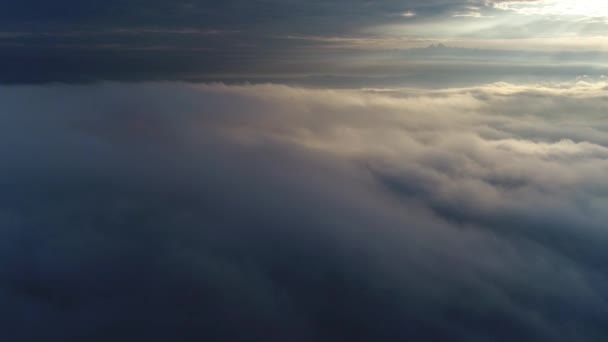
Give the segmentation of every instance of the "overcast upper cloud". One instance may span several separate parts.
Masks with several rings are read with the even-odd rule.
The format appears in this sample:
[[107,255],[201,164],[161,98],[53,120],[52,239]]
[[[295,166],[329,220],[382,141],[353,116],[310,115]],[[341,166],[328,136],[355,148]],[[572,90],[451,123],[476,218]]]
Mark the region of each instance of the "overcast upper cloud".
[[[389,76],[399,77],[401,86],[443,76],[433,69],[462,69],[462,63],[443,62],[414,77],[404,64],[412,65],[425,59],[392,58],[388,63],[399,66],[389,72],[377,72],[395,52],[441,44],[452,47],[473,49],[465,63],[477,63],[476,48],[500,51],[543,52],[546,57],[526,56],[527,63],[486,59],[484,63],[499,63],[508,66],[508,70],[495,70],[489,81],[500,81],[512,74],[537,76],[545,68],[562,62],[561,52],[583,52],[602,56],[579,59],[577,68],[592,66],[603,70],[594,70],[593,76],[602,76],[608,44],[606,37],[608,8],[597,1],[544,0],[532,1],[420,0],[344,1],[275,1],[211,1],[205,0],[183,1],[73,1],[69,0],[49,1],[28,0],[4,3],[0,12],[0,83],[96,82],[105,80],[124,81],[175,80],[192,81],[275,81],[300,85],[331,86],[335,84],[320,77],[368,79]],[[550,70],[561,80],[572,79],[571,73]],[[520,75],[518,82],[530,81]],[[467,84],[478,84],[480,79]]]
[[607,202],[608,140],[606,82],[582,79],[576,82],[517,85],[506,83],[437,90],[399,89],[325,90],[275,85],[198,85],[173,83],[24,86],[0,87],[0,152],[3,168],[0,180],[0,299],[3,304],[0,332],[9,341],[129,341],[198,341],[202,340],[255,341],[417,340],[426,341],[603,341],[608,335]]

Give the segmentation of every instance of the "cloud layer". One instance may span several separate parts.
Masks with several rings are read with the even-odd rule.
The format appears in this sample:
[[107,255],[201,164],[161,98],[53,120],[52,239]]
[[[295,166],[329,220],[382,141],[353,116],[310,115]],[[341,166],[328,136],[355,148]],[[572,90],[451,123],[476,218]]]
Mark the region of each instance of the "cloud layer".
[[[153,0],[91,1],[59,0],[55,1],[26,0],[5,5],[0,14],[0,84],[24,84],[58,82],[78,83],[98,81],[149,81],[168,80],[191,81],[270,81],[282,83],[299,79],[298,85],[312,84],[300,78],[329,76],[334,77],[376,78],[388,80],[383,86],[392,86],[395,76],[400,78],[399,85],[425,83],[432,79],[459,80],[459,86],[507,80],[519,83],[545,77],[562,80],[585,74],[606,75],[607,25],[607,7],[594,0],[521,1],[453,0],[308,1],[248,0],[211,1],[205,0]],[[452,50],[447,61],[428,63],[428,59],[410,59],[406,50],[440,43],[473,50],[467,52]],[[329,88],[337,85],[330,80],[315,83]],[[490,53],[476,49],[501,50]],[[473,75],[476,82],[466,82]],[[434,82],[434,86],[443,86],[442,82]]]
[[608,233],[605,226],[608,218],[608,112],[607,83],[583,80],[566,84],[518,85],[499,83],[476,87],[438,90],[394,89],[333,90],[269,85],[190,85],[178,83],[108,84],[77,86],[3,87],[0,92],[0,155],[3,167],[0,200],[0,300],[4,306],[0,327],[7,340],[142,340],[325,341],[348,340],[502,341],[600,341],[608,337]]

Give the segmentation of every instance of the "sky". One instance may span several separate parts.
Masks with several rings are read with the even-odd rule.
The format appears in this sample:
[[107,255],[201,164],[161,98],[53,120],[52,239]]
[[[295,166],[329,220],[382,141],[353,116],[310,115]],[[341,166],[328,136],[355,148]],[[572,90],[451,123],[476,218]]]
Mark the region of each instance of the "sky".
[[[348,87],[354,83],[360,86],[395,84],[408,84],[440,87],[448,81],[455,85],[472,85],[483,82],[504,81],[570,80],[579,75],[599,76],[606,74],[608,7],[600,1],[548,0],[526,1],[455,0],[333,0],[329,1],[241,0],[219,1],[200,0],[55,1],[26,0],[4,4],[0,16],[0,81],[8,83],[89,82],[101,80],[132,81],[168,80],[242,82],[274,82],[313,86]],[[410,50],[440,45],[458,50]]]
[[24,1],[0,4],[0,304],[0,339],[14,342],[45,341],[326,341],[599,342],[608,340],[608,65],[608,4],[589,0],[384,0],[380,1],[340,0],[194,0]]

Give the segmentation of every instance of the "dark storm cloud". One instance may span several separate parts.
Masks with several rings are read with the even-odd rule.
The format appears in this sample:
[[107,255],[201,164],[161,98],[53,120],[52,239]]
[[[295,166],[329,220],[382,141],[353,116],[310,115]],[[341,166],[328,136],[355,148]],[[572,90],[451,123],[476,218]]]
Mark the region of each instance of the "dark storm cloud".
[[[409,85],[423,87],[460,86],[499,81],[517,82],[558,81],[570,80],[582,75],[608,75],[608,69],[599,62],[605,53],[598,52],[580,53],[546,53],[456,48],[439,49],[429,48],[383,51],[367,51],[356,48],[319,49],[318,43],[303,43],[299,40],[275,38],[251,46],[246,44],[227,47],[223,40],[237,37],[239,33],[225,32],[189,33],[181,39],[169,39],[168,45],[159,46],[153,39],[143,39],[131,34],[114,40],[122,42],[114,45],[88,46],[83,37],[79,44],[63,44],[60,48],[44,43],[35,43],[39,46],[0,46],[0,82],[9,84],[63,82],[93,82],[101,80],[139,81],[154,80],[181,80],[193,82],[220,81],[234,83],[250,82],[259,83],[268,82],[319,87],[377,87]],[[179,32],[170,35],[184,35]],[[182,40],[186,46],[179,45]]]
[[[184,26],[207,26],[237,28],[246,28],[252,30],[275,29],[279,28],[283,31],[311,31],[318,30],[320,25],[325,28],[353,28],[360,24],[385,23],[407,10],[414,10],[422,14],[434,15],[465,6],[468,2],[464,0],[449,1],[443,0],[422,1],[418,0],[398,1],[393,0],[373,1],[361,0],[351,1],[341,0],[323,1],[317,0],[311,1],[293,0],[289,1],[275,0],[260,0],[248,1],[240,0],[218,1],[203,0],[173,1],[160,0],[144,1],[138,0],[116,1],[89,1],[85,2],[65,0],[51,2],[34,0],[4,4],[0,19],[6,27],[26,27],[55,27],[76,26],[80,27],[135,26],[175,27]],[[288,23],[292,25],[283,26]]]
[[603,341],[608,333],[608,289],[606,244],[608,146],[605,83],[580,81],[574,84],[522,86],[507,84],[439,91],[393,90],[316,90],[270,85],[245,86],[165,84],[15,87],[0,88],[0,154],[3,170],[0,180],[0,299],[3,305],[0,329],[7,340],[165,341],[169,340],[292,341],[378,340],[465,341]]
[[[5,3],[0,11],[0,83],[71,82],[94,80],[137,80],[176,79],[187,80],[204,75],[245,74],[259,72],[278,62],[290,61],[295,57],[297,62],[307,61],[307,55],[314,55],[311,49],[302,55],[303,42],[289,41],[284,38],[291,35],[315,35],[334,36],[353,35],[370,26],[404,21],[400,13],[415,10],[419,15],[409,21],[443,14],[462,6],[465,1],[341,1],[278,1],[274,0],[260,1],[137,1],[45,1],[30,0]],[[271,69],[268,73],[275,74],[284,71]],[[318,63],[323,57],[322,52],[320,58],[312,58]],[[305,72],[315,72],[309,68]]]
[[[0,10],[0,84],[26,83],[165,80],[200,81],[277,81],[299,85],[336,86],[349,83],[375,85],[375,78],[388,80],[384,85],[422,83],[432,80],[463,81],[458,85],[509,80],[511,74],[519,82],[554,75],[561,80],[585,74],[592,68],[603,68],[601,54],[591,50],[602,49],[603,39],[595,39],[606,30],[601,22],[570,22],[538,17],[521,19],[511,11],[495,8],[501,1],[438,0],[328,1],[275,0],[185,1],[139,1],[48,1],[28,0],[5,3]],[[481,51],[454,54],[456,62],[437,61],[427,66],[425,57],[412,61],[407,54],[396,56],[394,52],[439,43],[447,39],[472,48],[490,44],[495,53],[489,55]],[[590,50],[573,72],[571,64],[562,69],[559,63],[572,61],[558,53],[540,56],[523,53],[511,59],[500,56],[513,56],[513,49],[534,49],[540,46],[556,52],[565,47],[570,51]],[[549,41],[549,49],[540,41],[524,42],[529,37],[555,38],[560,32],[571,41]],[[453,17],[468,10],[487,15],[482,18]],[[591,36],[584,44],[572,37]],[[483,64],[480,70],[470,70],[479,62]],[[469,81],[467,75],[483,78]],[[445,74],[434,69],[449,69]]]

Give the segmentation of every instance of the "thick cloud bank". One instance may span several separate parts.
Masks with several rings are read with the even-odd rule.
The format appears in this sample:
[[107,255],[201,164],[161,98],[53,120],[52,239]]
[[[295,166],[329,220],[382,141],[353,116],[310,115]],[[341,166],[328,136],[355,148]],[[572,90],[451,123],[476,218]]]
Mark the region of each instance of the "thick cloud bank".
[[495,84],[474,88],[425,91],[405,89],[318,90],[272,85],[245,86],[162,84],[16,87],[0,87],[0,189],[0,331],[6,341],[490,341],[604,341],[608,336],[608,111],[607,83],[582,81],[570,84],[528,85]]

